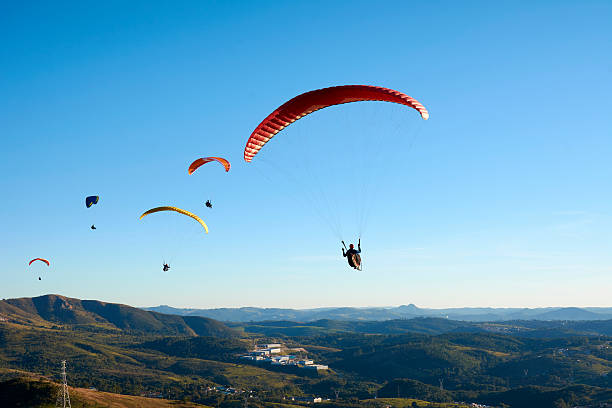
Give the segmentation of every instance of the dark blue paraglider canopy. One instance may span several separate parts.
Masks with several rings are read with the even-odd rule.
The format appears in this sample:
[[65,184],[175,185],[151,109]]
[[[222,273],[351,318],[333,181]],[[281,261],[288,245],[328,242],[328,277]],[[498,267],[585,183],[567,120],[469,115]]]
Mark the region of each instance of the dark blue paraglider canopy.
[[97,204],[99,199],[99,196],[90,196],[86,197],[86,207],[88,208],[95,204]]

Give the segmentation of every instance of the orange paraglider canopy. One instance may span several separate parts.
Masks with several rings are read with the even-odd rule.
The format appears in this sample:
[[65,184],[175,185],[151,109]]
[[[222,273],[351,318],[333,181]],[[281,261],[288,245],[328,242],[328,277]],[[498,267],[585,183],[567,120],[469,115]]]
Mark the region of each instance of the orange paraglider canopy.
[[41,261],[45,263],[49,266],[50,266],[50,262],[48,260],[41,258],[35,258],[30,261],[29,260],[29,265],[30,265],[35,261]]
[[229,161],[223,158],[219,157],[207,157],[203,158],[200,158],[196,160],[189,166],[188,171],[190,175],[195,172],[198,168],[204,164],[214,161],[221,163],[224,167],[226,172],[229,172],[231,166]]
[[381,101],[402,104],[417,110],[423,119],[427,120],[429,116],[427,109],[415,99],[403,93],[387,88],[364,85],[346,85],[314,90],[297,96],[280,106],[260,123],[248,139],[244,152],[245,161],[250,162],[253,158],[266,143],[279,132],[290,124],[311,113],[330,106],[347,103],[363,101]]

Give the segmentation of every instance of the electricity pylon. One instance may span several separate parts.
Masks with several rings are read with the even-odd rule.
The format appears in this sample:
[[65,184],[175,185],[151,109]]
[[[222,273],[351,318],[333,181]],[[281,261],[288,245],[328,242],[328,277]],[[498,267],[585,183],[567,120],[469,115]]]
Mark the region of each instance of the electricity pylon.
[[62,360],[62,383],[60,388],[58,392],[56,403],[56,408],[71,408],[70,398],[69,395],[66,376],[66,360]]

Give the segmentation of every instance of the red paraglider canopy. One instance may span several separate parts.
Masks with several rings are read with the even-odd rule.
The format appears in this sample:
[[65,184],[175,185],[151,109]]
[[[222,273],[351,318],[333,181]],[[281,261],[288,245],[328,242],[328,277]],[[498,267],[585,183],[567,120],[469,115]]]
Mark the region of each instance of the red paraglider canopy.
[[198,168],[204,164],[214,161],[221,163],[224,167],[226,172],[229,172],[231,166],[229,161],[223,158],[217,157],[207,157],[203,158],[200,158],[196,160],[189,166],[188,171],[190,175],[195,172]]
[[32,259],[29,263],[30,266],[34,261],[41,261],[45,263],[49,266],[50,266],[50,262],[48,260],[41,258],[36,258]]
[[429,114],[425,107],[415,99],[403,93],[387,88],[364,85],[346,85],[310,91],[297,96],[280,106],[258,125],[249,138],[244,151],[244,160],[250,162],[263,146],[275,135],[293,122],[315,111],[334,105],[362,101],[382,101],[402,104],[416,109],[424,120],[429,119]]

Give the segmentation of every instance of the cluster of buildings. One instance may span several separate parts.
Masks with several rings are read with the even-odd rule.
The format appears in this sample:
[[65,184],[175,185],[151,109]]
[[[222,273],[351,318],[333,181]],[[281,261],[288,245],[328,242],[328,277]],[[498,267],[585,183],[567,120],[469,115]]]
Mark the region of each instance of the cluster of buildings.
[[269,364],[272,366],[285,366],[294,367],[307,370],[312,370],[317,372],[330,369],[327,365],[315,364],[313,360],[305,358],[301,358],[293,355],[284,355],[282,352],[283,346],[277,343],[271,344],[257,345],[254,350],[250,351],[247,355],[240,356],[241,359],[257,363],[262,363]]

